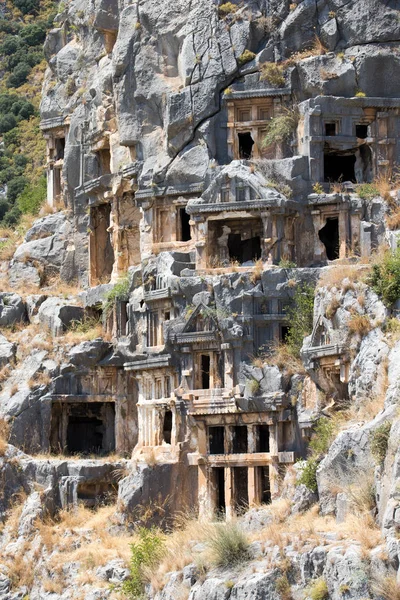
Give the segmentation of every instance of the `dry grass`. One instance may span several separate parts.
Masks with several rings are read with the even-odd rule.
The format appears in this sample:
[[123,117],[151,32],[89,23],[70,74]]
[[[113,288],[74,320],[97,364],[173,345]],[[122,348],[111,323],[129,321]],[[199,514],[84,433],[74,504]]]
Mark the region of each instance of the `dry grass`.
[[4,456],[7,449],[9,436],[9,426],[7,422],[3,419],[0,419],[0,456]]
[[372,330],[372,326],[371,321],[368,315],[353,314],[350,318],[347,323],[349,331],[352,335],[360,335],[358,336],[363,337]]
[[35,374],[35,376],[29,379],[28,384],[29,388],[31,389],[42,386],[48,386],[52,380],[50,376],[47,372],[40,372]]
[[8,576],[11,581],[11,588],[15,589],[19,587],[26,586],[30,590],[33,584],[35,575],[35,561],[27,556],[28,544],[25,543],[21,550],[11,558],[5,561],[5,563],[8,569]]
[[258,259],[255,263],[252,272],[250,276],[250,281],[254,284],[256,284],[261,278],[264,268],[264,264],[262,260],[263,259]]
[[11,397],[15,395],[18,391],[19,388],[17,384],[13,384],[10,390],[10,395]]
[[395,575],[392,576],[382,577],[374,581],[372,586],[374,594],[382,598],[382,600],[400,600],[400,586],[397,580]]
[[400,207],[396,207],[390,214],[386,216],[386,222],[389,229],[394,230],[400,229]]
[[305,374],[304,366],[300,358],[293,356],[290,352],[287,345],[282,343],[275,345],[270,355],[266,358],[265,362],[271,365],[276,365],[280,370],[284,371],[287,375],[298,374]]
[[[333,288],[342,289],[345,291],[356,288],[356,284],[363,282],[363,281],[370,271],[370,266],[361,265],[337,264],[339,265],[332,266],[324,270],[318,282],[318,287],[327,287],[329,290]],[[344,279],[348,279],[348,282],[344,283]]]

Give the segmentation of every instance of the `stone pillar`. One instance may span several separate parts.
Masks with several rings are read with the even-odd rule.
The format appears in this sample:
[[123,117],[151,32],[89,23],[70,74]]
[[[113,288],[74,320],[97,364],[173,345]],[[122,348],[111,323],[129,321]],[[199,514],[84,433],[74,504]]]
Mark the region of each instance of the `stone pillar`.
[[210,471],[206,464],[200,463],[198,465],[198,494],[199,516],[200,518],[203,517],[211,518],[212,514],[211,498],[212,496],[211,482],[209,481],[209,477]]
[[226,516],[226,520],[230,520],[234,517],[233,496],[233,490],[232,481],[233,473],[231,467],[225,467],[225,498]]
[[314,233],[314,261],[318,262],[322,262],[322,258],[325,253],[325,248],[323,244],[320,240],[318,234],[320,230],[324,225],[323,219],[320,210],[312,210],[311,213],[313,219]]
[[248,449],[248,453],[254,453],[256,450],[256,426],[252,425],[248,425],[247,428]]
[[249,507],[253,506],[258,503],[259,499],[257,490],[256,471],[256,467],[248,467],[248,495]]
[[347,211],[340,210],[339,215],[339,258],[345,258],[347,253],[348,232],[347,221]]
[[224,453],[226,454],[230,454],[232,453],[233,441],[233,428],[230,426],[225,426],[224,445]]

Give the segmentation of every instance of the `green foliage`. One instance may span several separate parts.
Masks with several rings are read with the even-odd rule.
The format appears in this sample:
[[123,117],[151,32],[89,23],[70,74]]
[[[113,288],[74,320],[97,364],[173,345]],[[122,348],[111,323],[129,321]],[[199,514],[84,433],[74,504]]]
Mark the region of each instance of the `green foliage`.
[[313,457],[318,457],[322,458],[326,453],[336,434],[336,427],[333,420],[322,416],[318,421],[314,429],[312,438],[309,445]]
[[296,289],[293,305],[289,308],[288,312],[289,326],[286,340],[286,344],[291,355],[298,358],[299,357],[304,338],[311,333],[313,325],[314,288],[310,285],[304,284]]
[[28,183],[28,181],[25,176],[18,176],[9,181],[7,185],[8,186],[7,193],[7,198],[10,202],[14,202],[19,195],[23,192]]
[[234,4],[231,2],[228,2],[221,4],[218,9],[218,13],[221,18],[222,18],[228,15],[234,13],[238,10],[238,6]]
[[255,58],[256,54],[247,49],[239,56],[238,61],[239,65],[242,65],[248,62],[249,62]]
[[356,191],[360,198],[366,200],[370,200],[379,196],[379,191],[377,187],[372,183],[363,183],[356,186]]
[[16,204],[11,209],[7,212],[2,221],[2,224],[6,226],[6,227],[10,227],[13,226],[17,224],[21,216],[21,212]]
[[313,192],[316,194],[323,194],[324,190],[321,184],[317,182],[313,186]]
[[44,203],[46,199],[47,187],[46,177],[44,175],[35,186],[31,186],[29,185],[25,186],[23,190],[17,198],[17,205],[21,213],[37,214]]
[[37,13],[37,12],[39,8],[39,0],[12,0],[12,4],[21,11],[24,15]]
[[276,87],[283,87],[286,82],[284,74],[284,69],[283,65],[272,62],[266,62],[261,65],[261,72],[260,79],[267,82]]
[[23,28],[20,34],[21,39],[29,46],[36,46],[44,43],[46,35],[46,25],[42,22],[30,24]]
[[252,395],[253,395],[257,394],[260,388],[260,382],[253,378],[249,380],[249,389]]
[[2,134],[7,132],[16,127],[17,123],[15,116],[11,113],[10,113],[0,117],[0,134]]
[[329,600],[329,593],[326,581],[322,577],[313,583],[309,591],[309,595],[311,600]]
[[374,457],[379,463],[383,463],[387,453],[389,437],[390,437],[391,426],[391,422],[385,422],[376,429],[371,435],[371,452]]
[[281,259],[278,266],[281,268],[287,268],[285,269],[295,268],[297,267],[296,263],[287,259]]
[[317,484],[316,473],[318,466],[319,462],[311,457],[310,459],[301,462],[303,463],[301,472],[297,480],[297,485],[303,484],[309,489],[314,492],[317,492],[318,489]]
[[216,526],[215,530],[208,541],[212,554],[212,560],[215,566],[223,568],[229,568],[247,561],[250,557],[249,542],[246,536],[236,523],[231,522],[227,522]]
[[138,541],[131,544],[130,577],[123,583],[123,591],[127,596],[133,600],[144,598],[144,587],[146,580],[145,571],[156,566],[162,557],[164,549],[164,537],[158,529],[154,528],[148,529],[144,527],[140,527],[137,532],[138,537]]
[[400,297],[400,246],[395,251],[387,250],[372,266],[372,272],[368,280],[369,284],[382,300],[384,304],[388,307],[392,306]]
[[27,78],[31,71],[31,66],[25,62],[20,62],[13,70],[11,74],[8,78],[6,82],[7,87],[12,87],[16,88],[20,86],[26,82]]
[[274,144],[288,141],[295,131],[298,123],[298,112],[294,109],[284,109],[283,113],[278,115],[270,120],[267,125],[266,132],[261,144],[264,149]]
[[105,314],[109,314],[113,308],[115,303],[119,301],[126,301],[129,299],[130,281],[129,274],[127,274],[121,278],[107,294],[104,301],[103,305],[103,309]]

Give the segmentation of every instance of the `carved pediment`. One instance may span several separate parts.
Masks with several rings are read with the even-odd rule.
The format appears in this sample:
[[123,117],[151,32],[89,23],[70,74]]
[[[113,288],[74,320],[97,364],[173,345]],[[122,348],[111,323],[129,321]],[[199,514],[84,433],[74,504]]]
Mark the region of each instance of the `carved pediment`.
[[189,318],[182,332],[183,333],[210,332],[216,331],[218,328],[216,317],[213,313],[213,309],[204,305],[202,302],[196,308]]

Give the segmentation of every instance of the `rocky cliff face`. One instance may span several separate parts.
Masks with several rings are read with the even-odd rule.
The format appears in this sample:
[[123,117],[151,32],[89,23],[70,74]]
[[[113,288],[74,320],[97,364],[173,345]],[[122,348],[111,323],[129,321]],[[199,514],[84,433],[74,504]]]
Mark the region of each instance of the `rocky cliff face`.
[[[396,249],[399,210],[396,171],[400,160],[399,7],[374,0],[216,3],[206,0],[193,3],[95,1],[75,0],[63,4],[43,47],[48,62],[41,102],[41,127],[47,146],[47,212],[33,224],[11,258],[1,268],[0,318],[1,516],[0,598],[42,599],[147,597],[154,600],[397,599],[399,556],[398,440],[400,258]],[[130,543],[143,539],[143,525],[164,549],[129,565]],[[211,551],[216,538],[239,540],[229,560],[216,560]]]

